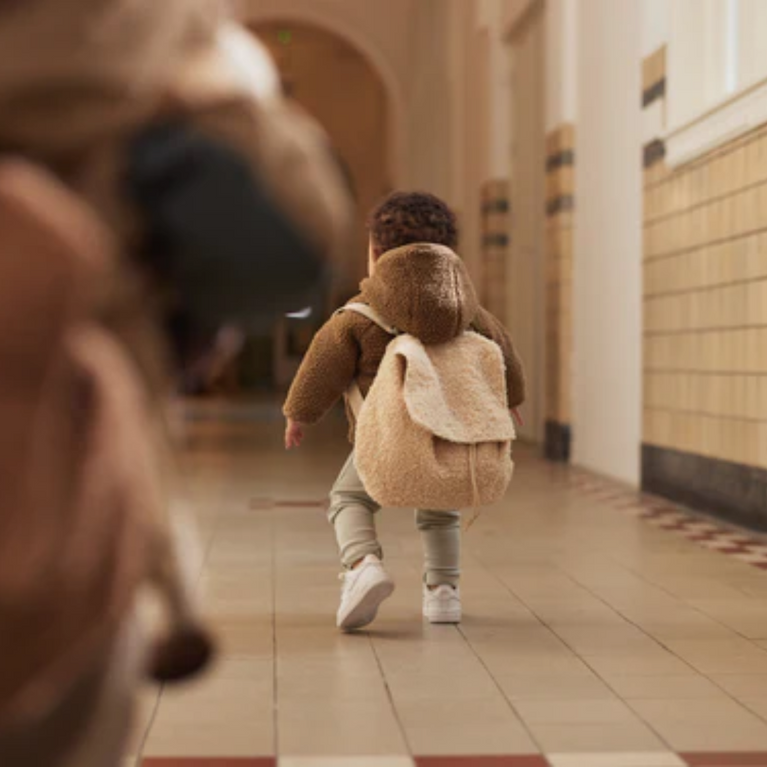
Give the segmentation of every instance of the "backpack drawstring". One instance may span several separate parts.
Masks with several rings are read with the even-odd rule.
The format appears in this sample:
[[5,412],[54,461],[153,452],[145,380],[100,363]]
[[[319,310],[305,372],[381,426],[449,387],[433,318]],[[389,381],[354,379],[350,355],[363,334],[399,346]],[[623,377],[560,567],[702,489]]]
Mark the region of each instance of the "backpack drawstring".
[[481,498],[478,482],[477,469],[478,471],[478,446],[475,442],[469,445],[469,469],[472,488],[472,515],[465,529],[467,532],[473,525],[480,516]]

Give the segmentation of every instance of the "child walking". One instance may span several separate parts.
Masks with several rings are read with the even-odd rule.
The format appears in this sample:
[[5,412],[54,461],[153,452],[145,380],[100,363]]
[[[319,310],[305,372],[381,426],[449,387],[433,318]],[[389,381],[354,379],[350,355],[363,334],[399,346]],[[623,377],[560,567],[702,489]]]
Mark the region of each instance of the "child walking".
[[[496,343],[503,353],[509,409],[516,410],[525,400],[525,384],[522,366],[510,338],[498,320],[480,306],[466,268],[454,251],[458,238],[456,216],[444,202],[431,194],[396,192],[374,209],[369,221],[368,278],[361,284],[361,293],[349,303],[367,305],[390,326],[415,337],[426,346],[445,344],[469,329]],[[369,392],[393,335],[358,310],[336,313],[317,334],[290,389],[283,411],[287,419],[286,446],[289,450],[301,446],[307,426],[318,423],[343,396],[350,425],[350,440],[354,445],[355,417],[347,392],[355,382],[364,397]],[[362,628],[374,621],[381,603],[394,592],[394,582],[383,567],[383,551],[376,533],[375,516],[381,507],[367,492],[357,470],[353,451],[331,491],[328,517],[335,530],[344,571],[341,602],[337,617],[338,628],[348,631]],[[415,523],[421,534],[425,559],[423,604],[424,616],[432,623],[460,623],[462,612],[459,586],[461,536],[459,511],[418,510]]]

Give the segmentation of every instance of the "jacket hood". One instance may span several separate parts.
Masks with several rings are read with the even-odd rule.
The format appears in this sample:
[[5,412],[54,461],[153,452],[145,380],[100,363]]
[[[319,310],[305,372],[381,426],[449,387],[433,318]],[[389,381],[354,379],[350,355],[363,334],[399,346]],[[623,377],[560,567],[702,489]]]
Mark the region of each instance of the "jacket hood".
[[476,317],[479,307],[476,293],[463,261],[448,247],[430,244],[413,244],[384,253],[377,262],[374,275],[362,282],[362,297],[391,324],[400,331],[414,336],[427,345],[446,343],[467,330]]

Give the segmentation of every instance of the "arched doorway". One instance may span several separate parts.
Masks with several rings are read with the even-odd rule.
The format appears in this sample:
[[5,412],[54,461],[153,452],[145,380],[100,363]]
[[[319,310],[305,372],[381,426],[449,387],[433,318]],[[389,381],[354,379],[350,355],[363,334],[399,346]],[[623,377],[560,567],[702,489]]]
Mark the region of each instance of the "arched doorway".
[[[349,247],[336,266],[336,279],[328,300],[328,311],[353,294],[367,269],[367,241],[365,218],[370,208],[394,186],[391,174],[394,138],[391,129],[393,122],[389,97],[385,83],[369,59],[345,38],[309,22],[273,20],[251,23],[250,28],[272,55],[277,65],[287,95],[298,103],[320,123],[329,136],[355,200],[355,230]],[[275,384],[283,389],[292,378],[308,341],[324,316],[285,321],[275,337]]]
[[277,63],[287,94],[317,119],[327,132],[339,156],[339,161],[350,179],[357,206],[356,229],[353,244],[339,266],[344,285],[338,288],[343,291],[354,287],[364,275],[366,260],[365,216],[372,205],[392,187],[389,172],[391,165],[390,107],[385,85],[378,73],[365,56],[342,37],[309,23],[277,20],[251,25],[251,29],[267,47]]

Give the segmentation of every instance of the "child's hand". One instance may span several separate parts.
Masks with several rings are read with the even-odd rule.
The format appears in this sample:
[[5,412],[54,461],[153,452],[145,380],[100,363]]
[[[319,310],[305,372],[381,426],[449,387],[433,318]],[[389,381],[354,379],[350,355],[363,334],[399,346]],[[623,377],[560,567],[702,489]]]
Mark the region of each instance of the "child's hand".
[[524,420],[519,409],[515,407],[512,411],[512,415],[518,427],[520,428],[524,426]]
[[304,439],[305,434],[303,424],[288,419],[285,437],[285,445],[287,450],[296,449],[300,447]]

